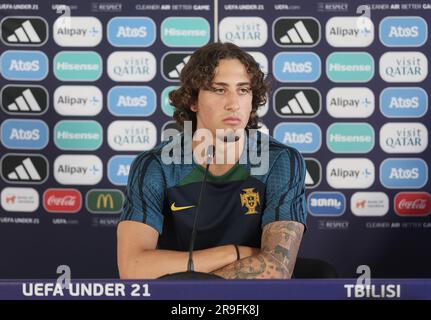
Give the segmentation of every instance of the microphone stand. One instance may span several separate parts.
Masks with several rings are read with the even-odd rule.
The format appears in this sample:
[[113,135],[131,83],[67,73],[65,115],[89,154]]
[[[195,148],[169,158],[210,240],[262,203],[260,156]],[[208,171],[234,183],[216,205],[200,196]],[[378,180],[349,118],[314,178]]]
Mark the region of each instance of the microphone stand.
[[221,277],[210,273],[198,272],[194,271],[193,255],[194,245],[196,237],[197,231],[197,225],[198,217],[200,213],[202,200],[205,189],[209,168],[212,159],[215,153],[215,145],[209,145],[207,152],[206,163],[206,167],[203,180],[202,182],[194,218],[191,239],[190,237],[189,253],[189,257],[188,262],[187,271],[168,274],[162,276],[157,279],[171,279],[175,280],[198,279],[224,279]]

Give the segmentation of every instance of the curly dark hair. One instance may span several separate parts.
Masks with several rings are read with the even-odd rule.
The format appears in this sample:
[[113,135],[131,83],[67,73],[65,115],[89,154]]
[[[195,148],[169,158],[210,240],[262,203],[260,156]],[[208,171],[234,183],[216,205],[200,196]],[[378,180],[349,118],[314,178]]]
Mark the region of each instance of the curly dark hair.
[[171,91],[169,94],[170,103],[174,106],[174,119],[182,129],[185,121],[192,121],[193,132],[196,128],[196,114],[191,110],[191,106],[197,101],[198,94],[200,89],[209,89],[215,74],[215,70],[218,64],[221,59],[237,59],[243,64],[251,78],[252,102],[252,109],[246,129],[257,129],[259,119],[257,113],[258,107],[264,105],[267,99],[266,95],[270,89],[270,85],[264,78],[264,74],[257,63],[252,56],[234,44],[230,43],[210,43],[200,48],[193,53],[181,72],[180,77],[181,86],[176,90]]

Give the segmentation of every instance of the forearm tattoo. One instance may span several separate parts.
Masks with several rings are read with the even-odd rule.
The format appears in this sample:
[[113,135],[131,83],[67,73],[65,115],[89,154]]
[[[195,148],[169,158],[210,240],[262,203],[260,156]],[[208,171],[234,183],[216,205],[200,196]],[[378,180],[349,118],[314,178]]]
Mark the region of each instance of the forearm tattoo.
[[295,263],[297,254],[305,227],[300,223],[292,221],[277,221],[265,226],[262,234],[261,251],[258,255],[253,256],[242,259],[213,272],[215,274],[227,279],[288,279],[291,277]]

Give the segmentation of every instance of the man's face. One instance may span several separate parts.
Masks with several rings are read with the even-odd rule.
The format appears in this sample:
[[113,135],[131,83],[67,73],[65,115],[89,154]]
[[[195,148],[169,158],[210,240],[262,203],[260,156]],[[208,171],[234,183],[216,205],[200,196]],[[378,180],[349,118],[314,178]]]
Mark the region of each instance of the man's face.
[[243,64],[238,59],[222,59],[215,70],[215,74],[209,90],[201,89],[199,92],[197,102],[190,109],[196,113],[197,117],[197,129],[204,128],[209,129],[214,135],[217,129],[232,129],[230,130],[244,129],[248,123],[252,107],[252,95],[250,77],[247,73]]

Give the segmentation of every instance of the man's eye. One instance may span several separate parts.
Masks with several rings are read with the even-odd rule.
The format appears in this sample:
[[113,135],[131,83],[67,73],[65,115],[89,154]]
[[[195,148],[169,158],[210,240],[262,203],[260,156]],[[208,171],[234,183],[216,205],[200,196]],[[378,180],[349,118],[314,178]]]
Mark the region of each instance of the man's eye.
[[247,94],[251,92],[251,89],[249,88],[240,88],[240,90],[239,90],[241,94]]
[[225,91],[225,89],[223,88],[211,88],[212,91],[219,94],[223,94]]

